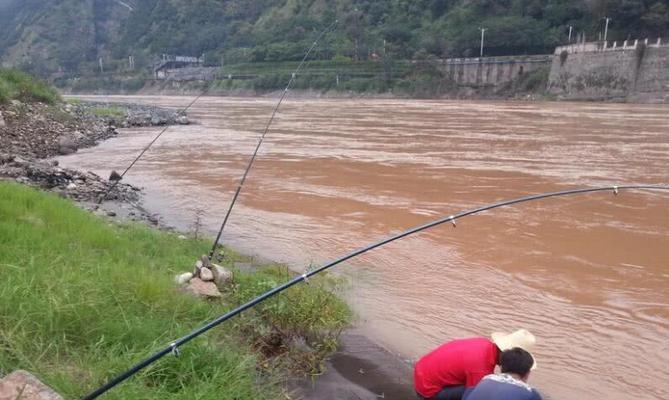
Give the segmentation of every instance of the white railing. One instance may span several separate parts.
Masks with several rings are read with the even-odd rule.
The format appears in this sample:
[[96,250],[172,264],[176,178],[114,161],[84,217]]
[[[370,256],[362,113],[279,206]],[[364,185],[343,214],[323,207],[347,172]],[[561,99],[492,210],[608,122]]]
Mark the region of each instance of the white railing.
[[617,41],[612,41],[584,42],[561,46],[557,47],[554,54],[558,55],[566,51],[569,54],[591,52],[620,51],[634,50],[642,43],[651,48],[667,47],[669,46],[669,42],[663,41],[660,37],[652,41],[647,38],[642,40],[637,39],[633,40]]

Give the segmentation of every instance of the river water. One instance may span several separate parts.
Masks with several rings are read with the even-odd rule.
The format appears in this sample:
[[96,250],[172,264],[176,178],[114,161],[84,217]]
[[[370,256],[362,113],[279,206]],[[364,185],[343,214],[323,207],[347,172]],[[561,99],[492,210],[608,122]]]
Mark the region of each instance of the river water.
[[[465,209],[523,195],[585,186],[640,183],[668,183],[669,137],[669,106],[580,103],[473,102],[390,100],[287,99],[277,115],[224,234],[223,242],[248,253],[292,264],[296,269],[330,260],[387,235]],[[554,399],[668,399],[669,327],[669,194],[625,191],[616,196],[607,192],[522,204],[463,219],[454,227],[448,224],[386,246],[337,268],[351,283],[346,297],[357,313],[359,326],[370,338],[407,358],[415,359],[443,341],[453,338],[526,328],[538,336],[536,355],[539,366],[529,381]],[[147,208],[164,216],[167,223],[187,230],[201,209],[205,228],[213,234],[224,215],[245,166],[277,99],[203,98],[188,113],[199,124],[171,127],[126,177],[127,182],[145,187]],[[160,129],[123,129],[118,137],[60,160],[66,166],[91,170],[107,176],[111,169],[123,170]],[[193,99],[186,97],[104,97],[108,100],[183,107]]]

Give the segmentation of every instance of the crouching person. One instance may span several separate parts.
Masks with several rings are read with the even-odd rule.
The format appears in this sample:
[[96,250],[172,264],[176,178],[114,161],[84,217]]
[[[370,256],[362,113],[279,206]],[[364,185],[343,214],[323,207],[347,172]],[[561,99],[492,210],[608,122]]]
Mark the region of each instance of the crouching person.
[[492,374],[484,377],[476,387],[464,395],[464,400],[542,400],[538,392],[526,383],[530,374],[530,370],[534,368],[535,364],[533,356],[529,352],[517,347],[502,352],[500,356],[500,361],[501,375],[496,375]]

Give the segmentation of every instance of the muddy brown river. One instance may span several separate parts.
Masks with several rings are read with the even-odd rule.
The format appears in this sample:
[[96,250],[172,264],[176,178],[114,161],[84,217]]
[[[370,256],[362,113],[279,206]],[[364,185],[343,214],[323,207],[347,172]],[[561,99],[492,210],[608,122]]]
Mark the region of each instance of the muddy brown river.
[[[469,208],[527,194],[599,185],[642,183],[669,183],[669,106],[583,103],[555,103],[289,99],[277,115],[223,236],[223,242],[248,253],[292,264],[296,269],[330,260],[394,232]],[[461,220],[456,227],[445,225],[381,248],[337,268],[350,281],[347,299],[357,313],[357,324],[370,338],[408,359],[415,359],[445,339],[527,328],[539,338],[536,353],[539,366],[529,381],[553,399],[669,399],[669,211],[669,193],[623,191],[618,197],[608,192],[534,202],[496,210]],[[213,234],[224,215],[245,166],[277,99],[203,98],[188,112],[197,125],[171,127],[125,178],[128,182],[145,187],[147,209],[161,214],[167,223],[187,230],[202,209],[206,229]],[[158,132],[157,128],[121,130],[119,137],[61,159],[62,165],[108,174],[111,169],[122,170]],[[191,97],[104,97],[113,100],[182,107],[192,101]]]

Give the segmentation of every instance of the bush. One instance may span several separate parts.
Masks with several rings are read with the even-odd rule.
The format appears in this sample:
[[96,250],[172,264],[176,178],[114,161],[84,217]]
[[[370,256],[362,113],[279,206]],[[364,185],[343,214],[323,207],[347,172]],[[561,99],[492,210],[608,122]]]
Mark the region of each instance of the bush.
[[51,104],[61,101],[60,96],[57,91],[46,83],[35,77],[14,69],[0,69],[0,103],[5,103],[14,100],[19,100],[25,102],[41,102]]

